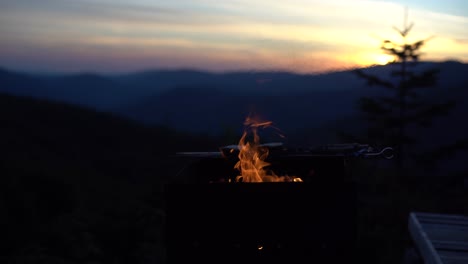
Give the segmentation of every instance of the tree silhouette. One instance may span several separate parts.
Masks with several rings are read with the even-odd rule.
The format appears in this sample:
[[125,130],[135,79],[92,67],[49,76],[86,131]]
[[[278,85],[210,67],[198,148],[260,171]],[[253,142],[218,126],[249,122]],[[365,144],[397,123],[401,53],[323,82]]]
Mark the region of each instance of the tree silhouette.
[[356,70],[356,74],[367,81],[367,85],[384,87],[387,91],[380,97],[364,97],[359,99],[359,107],[368,122],[367,140],[375,144],[390,145],[394,147],[396,151],[395,159],[397,172],[400,177],[406,173],[405,162],[410,156],[409,147],[418,143],[418,138],[409,132],[412,126],[429,127],[435,117],[447,114],[454,105],[452,101],[440,103],[434,103],[424,99],[424,94],[421,94],[421,90],[432,87],[437,83],[438,69],[416,70],[415,66],[422,55],[421,49],[430,38],[408,44],[407,38],[414,24],[407,24],[407,13],[405,9],[405,21],[402,29],[394,28],[401,38],[402,42],[396,42],[389,40],[383,40],[381,46],[382,52],[394,56],[394,61],[390,63],[392,68],[391,77],[386,79],[376,75],[370,74],[363,70]]

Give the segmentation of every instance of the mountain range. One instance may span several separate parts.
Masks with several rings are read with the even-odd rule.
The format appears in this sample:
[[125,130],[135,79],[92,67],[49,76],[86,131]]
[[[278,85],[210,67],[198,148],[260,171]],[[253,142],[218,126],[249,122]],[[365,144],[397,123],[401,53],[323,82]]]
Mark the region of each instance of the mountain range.
[[[313,143],[336,140],[331,132],[346,126],[362,126],[356,118],[359,113],[356,101],[363,96],[378,96],[385,92],[382,88],[369,86],[351,70],[321,74],[299,74],[284,72],[240,72],[214,73],[191,70],[169,70],[150,71],[115,75],[90,73],[44,75],[18,72],[0,69],[0,92],[15,95],[44,99],[87,107],[103,112],[110,112],[149,125],[163,125],[179,130],[213,135],[241,133],[243,120],[251,112],[271,121],[287,135],[293,138],[309,141]],[[416,71],[435,68],[440,70],[437,86],[425,92],[433,99],[450,98],[457,100],[457,106],[452,117],[456,123],[463,121],[456,118],[468,112],[466,100],[468,93],[468,64],[452,61],[444,62],[421,62],[414,66]],[[363,69],[365,72],[379,76],[391,78],[391,72],[399,66],[391,64],[384,66],[376,66]]]

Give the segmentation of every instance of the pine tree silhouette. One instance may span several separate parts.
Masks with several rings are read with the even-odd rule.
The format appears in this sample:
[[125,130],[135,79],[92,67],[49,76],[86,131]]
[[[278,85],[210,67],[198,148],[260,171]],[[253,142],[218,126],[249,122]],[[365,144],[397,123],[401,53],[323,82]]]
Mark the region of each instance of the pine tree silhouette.
[[390,91],[379,97],[364,97],[359,99],[359,107],[368,122],[367,140],[378,145],[389,145],[395,147],[395,159],[397,172],[400,178],[406,173],[405,165],[406,161],[411,156],[407,148],[418,143],[418,138],[409,134],[409,129],[413,126],[429,127],[435,117],[448,114],[450,109],[454,107],[454,102],[433,103],[424,100],[420,91],[434,86],[437,82],[439,69],[430,69],[422,71],[416,71],[414,67],[420,59],[422,54],[421,49],[430,38],[411,43],[407,43],[407,37],[415,24],[407,22],[407,12],[405,8],[405,16],[403,28],[394,27],[402,39],[400,43],[389,40],[383,40],[381,46],[382,51],[393,56],[395,60],[391,63],[394,68],[389,79],[385,79],[379,76],[366,73],[364,70],[356,70],[356,74],[367,81],[369,86],[380,86]]

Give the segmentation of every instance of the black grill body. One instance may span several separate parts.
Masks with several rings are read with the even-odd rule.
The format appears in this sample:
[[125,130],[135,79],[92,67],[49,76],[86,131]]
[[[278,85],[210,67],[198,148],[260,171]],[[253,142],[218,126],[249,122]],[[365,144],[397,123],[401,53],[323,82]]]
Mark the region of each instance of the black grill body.
[[192,263],[352,263],[354,259],[354,249],[356,238],[356,189],[346,172],[347,161],[344,157],[330,156],[277,156],[270,159],[272,165],[271,169],[303,178],[304,182],[240,183],[228,182],[239,173],[232,168],[236,161],[217,158],[207,158],[199,160],[187,168],[187,177],[185,181],[167,184],[165,191],[165,203],[166,216],[165,233],[168,264]]

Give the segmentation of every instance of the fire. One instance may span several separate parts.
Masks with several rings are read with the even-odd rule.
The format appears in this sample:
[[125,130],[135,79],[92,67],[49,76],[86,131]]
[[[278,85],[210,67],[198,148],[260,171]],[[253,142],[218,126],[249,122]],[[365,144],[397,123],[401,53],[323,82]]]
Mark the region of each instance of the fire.
[[301,178],[289,176],[278,176],[272,171],[267,168],[271,163],[265,161],[269,153],[268,147],[260,145],[260,138],[258,134],[258,128],[266,128],[272,126],[272,121],[258,121],[249,116],[246,119],[244,123],[245,129],[238,145],[239,152],[238,156],[239,160],[235,165],[234,168],[240,171],[240,175],[236,177],[236,182],[302,182]]

